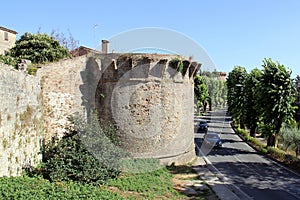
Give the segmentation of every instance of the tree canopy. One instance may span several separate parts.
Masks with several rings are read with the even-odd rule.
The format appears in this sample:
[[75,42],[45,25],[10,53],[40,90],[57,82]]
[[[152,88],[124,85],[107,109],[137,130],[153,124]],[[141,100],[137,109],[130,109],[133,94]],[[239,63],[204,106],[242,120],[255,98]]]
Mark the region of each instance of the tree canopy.
[[197,101],[197,105],[203,108],[203,112],[206,112],[206,108],[208,104],[209,105],[209,109],[213,109],[211,108],[219,106],[221,107],[225,106],[226,102],[226,86],[225,81],[217,79],[217,75],[213,74],[209,72],[203,72],[202,75],[199,74],[195,77],[194,82],[194,91],[195,97]]
[[208,89],[204,79],[203,78],[203,77],[198,74],[195,78],[194,81],[194,92],[196,100],[197,106],[199,106],[203,108],[205,110],[206,108],[207,100],[209,97]]
[[259,97],[259,102],[258,100],[261,115],[261,119],[265,124],[273,126],[274,131],[270,138],[269,136],[268,143],[269,146],[276,146],[277,139],[276,138],[278,135],[282,126],[282,123],[292,119],[295,108],[292,105],[295,99],[295,88],[293,82],[291,78],[291,71],[287,70],[284,65],[274,62],[270,59],[264,59],[262,67],[263,67],[261,79],[258,85]]
[[262,64],[263,70],[253,69],[249,75],[244,67],[237,66],[231,71],[227,79],[228,97],[228,109],[232,116],[235,124],[239,125],[242,128],[244,128],[244,124],[250,129],[251,136],[255,136],[255,130],[257,127],[258,122],[268,129],[267,136],[268,134],[268,146],[277,146],[277,137],[281,129],[284,122],[289,122],[293,117],[295,106],[294,107],[295,100],[296,88],[291,77],[291,71],[287,70],[283,65],[273,61],[270,59],[264,59]]
[[245,120],[246,125],[250,130],[250,136],[255,137],[257,127],[259,118],[259,111],[258,113],[259,108],[257,108],[259,96],[258,97],[259,92],[257,87],[259,83],[261,76],[262,75],[260,70],[256,68],[255,68],[248,74],[245,80]]
[[229,73],[226,81],[227,85],[228,110],[232,115],[235,121],[238,121],[242,128],[244,126],[245,116],[245,106],[246,102],[245,93],[245,81],[247,76],[247,72],[245,68],[240,66],[235,66],[233,70]]
[[9,55],[15,58],[18,58],[31,60],[32,63],[43,63],[56,61],[63,58],[70,57],[70,54],[68,50],[60,45],[60,43],[52,37],[46,34],[42,34],[38,33],[37,34],[25,33],[25,34],[21,36],[19,40],[17,40],[15,46],[10,50]]
[[212,106],[215,107],[221,106],[221,107],[225,106],[226,102],[226,82],[222,80],[217,79],[217,76],[213,77],[209,77],[204,75],[203,77],[207,86],[210,99]]

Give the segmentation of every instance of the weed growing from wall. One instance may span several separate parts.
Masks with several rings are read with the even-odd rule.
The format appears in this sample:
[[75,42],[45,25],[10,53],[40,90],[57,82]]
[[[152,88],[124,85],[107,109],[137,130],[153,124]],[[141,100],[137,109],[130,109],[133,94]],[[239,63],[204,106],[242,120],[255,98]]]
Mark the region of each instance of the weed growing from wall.
[[8,146],[8,140],[4,138],[2,141],[2,145],[4,150],[6,150]]
[[183,72],[183,63],[179,58],[175,58],[173,59],[169,62],[169,65],[174,69],[181,73]]

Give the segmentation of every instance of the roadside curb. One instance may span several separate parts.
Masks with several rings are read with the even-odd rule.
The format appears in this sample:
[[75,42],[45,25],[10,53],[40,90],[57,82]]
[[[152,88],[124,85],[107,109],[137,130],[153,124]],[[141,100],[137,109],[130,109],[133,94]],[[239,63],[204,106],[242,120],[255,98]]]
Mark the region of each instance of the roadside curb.
[[[226,185],[223,181],[221,181],[219,177],[210,171],[206,166],[207,164],[203,165],[205,166],[194,166],[193,168],[201,178],[205,179],[204,180],[208,185],[216,194],[220,200],[238,200],[241,199],[237,197]],[[203,158],[198,157],[198,159],[202,159]],[[203,160],[203,162],[205,162],[204,159]]]
[[237,187],[229,182],[228,181],[226,177],[215,168],[205,156],[197,156],[197,160],[194,165],[193,168],[197,173],[208,185],[216,194],[220,200],[248,200],[253,199],[243,192]]

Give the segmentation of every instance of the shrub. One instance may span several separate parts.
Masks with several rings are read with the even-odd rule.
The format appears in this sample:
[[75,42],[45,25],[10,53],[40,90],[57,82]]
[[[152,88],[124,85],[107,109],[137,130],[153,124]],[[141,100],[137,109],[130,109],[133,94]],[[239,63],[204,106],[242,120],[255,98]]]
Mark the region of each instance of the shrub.
[[267,153],[268,151],[265,147],[266,145],[264,143],[253,137],[251,137],[247,130],[239,128],[237,128],[237,133],[243,137],[245,141],[249,142],[253,145],[260,151],[262,151],[262,153]]
[[262,148],[261,151],[261,152],[265,154],[269,152],[268,151],[266,148]]
[[112,127],[100,127],[96,115],[92,115],[91,120],[88,124],[84,122],[78,123],[80,120],[74,121],[75,125],[75,130],[71,130],[60,140],[54,139],[43,146],[42,151],[43,157],[41,167],[36,169],[31,172],[29,170],[29,175],[42,174],[47,179],[54,181],[68,181],[70,180],[85,183],[99,184],[104,183],[107,179],[116,177],[120,172],[120,166],[119,161],[122,155],[107,136],[105,136],[105,133],[109,133],[111,138],[113,137],[113,132]]
[[169,63],[169,64],[173,69],[177,70],[177,71],[182,73],[183,69],[183,63],[180,59],[176,57],[177,58],[172,59]]
[[252,137],[250,135],[246,134],[244,136],[246,141],[251,142],[252,142]]
[[[249,142],[253,145],[264,154],[267,154],[274,159],[285,164],[292,169],[298,172],[299,174],[300,164],[300,159],[294,156],[289,154],[285,151],[274,147],[266,147],[266,145],[262,142],[255,138],[251,137],[250,136],[246,130],[240,128],[236,128],[236,133],[244,137],[245,140]],[[285,126],[281,132],[281,134],[284,145],[286,149],[285,150],[289,147],[290,148],[294,146],[292,145],[299,145],[299,150],[300,148],[300,140],[296,140],[299,135],[300,130],[296,128],[286,128]]]
[[18,63],[20,62],[21,58],[17,58],[9,55],[0,55],[0,62],[14,67],[16,70],[18,67]]
[[247,137],[249,139],[250,136],[249,135],[247,131],[248,130],[240,129],[242,128],[237,128],[237,130],[238,134],[243,135],[241,136],[246,137],[245,139],[248,140],[246,139]]
[[295,127],[293,128],[283,128],[281,132],[282,140],[284,149],[287,150],[289,148],[296,152],[296,156],[298,156],[300,152],[300,129],[299,129]]
[[286,156],[286,152],[277,148],[273,147],[268,147],[267,149],[269,154],[271,154],[271,156],[277,160],[281,161],[285,161]]
[[70,54],[68,50],[59,44],[59,42],[52,37],[46,34],[42,34],[38,33],[37,34],[25,33],[25,34],[21,36],[19,40],[17,40],[14,47],[10,50],[9,55],[16,58],[20,58],[30,60],[34,63],[43,63],[56,61],[61,59],[70,57]]
[[256,146],[260,148],[258,149],[262,149],[261,150],[265,148],[266,145],[262,142],[257,139],[252,137],[252,143]]
[[109,178],[117,176],[119,172],[115,169],[110,168],[102,163],[93,155],[86,149],[79,136],[77,132],[73,132],[73,134],[67,135],[61,140],[56,144],[55,140],[52,141],[44,147],[43,152],[43,156],[42,173],[44,177],[52,181],[67,181],[69,180],[87,183],[102,183]]
[[38,68],[34,67],[30,67],[29,69],[28,67],[28,74],[32,75],[36,75]]

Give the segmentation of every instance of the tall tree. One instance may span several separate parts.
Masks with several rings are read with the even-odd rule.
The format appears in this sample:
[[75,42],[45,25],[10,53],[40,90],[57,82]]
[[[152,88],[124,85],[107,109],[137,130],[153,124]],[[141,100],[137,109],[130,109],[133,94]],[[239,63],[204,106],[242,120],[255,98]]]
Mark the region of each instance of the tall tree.
[[259,69],[255,68],[247,75],[245,82],[245,95],[246,100],[245,109],[246,121],[246,125],[250,130],[250,136],[255,137],[256,137],[256,133],[257,125],[259,118],[259,111],[257,108],[258,101],[259,97],[257,96],[258,92],[257,90],[257,86],[259,83],[261,76],[261,72]]
[[206,84],[202,76],[198,75],[197,74],[194,80],[194,93],[197,100],[197,106],[199,106],[203,108],[204,112],[206,111],[206,107],[208,102],[207,101],[207,100],[209,97],[208,89]]
[[40,63],[51,62],[56,61],[63,58],[70,57],[70,54],[68,50],[60,45],[59,42],[52,37],[46,34],[42,34],[38,33],[37,34],[25,33],[25,34],[21,36],[19,40],[17,40],[15,45],[11,50],[9,53],[12,56],[16,58],[27,59],[32,61],[32,63]]
[[226,81],[222,80],[220,80],[220,87],[221,85],[220,94],[220,102],[223,108],[226,104],[227,100],[227,92]]
[[219,106],[224,106],[226,101],[226,86],[225,81],[221,80],[218,80],[217,77],[203,75],[203,77],[207,86],[212,106],[216,107]]
[[299,129],[300,127],[300,76],[298,75],[297,75],[294,82],[295,83],[296,93],[296,98],[294,104],[296,107],[297,105],[297,108],[294,115],[294,118],[296,121]]
[[284,122],[292,119],[295,108],[292,104],[293,104],[295,97],[295,88],[292,81],[291,76],[291,71],[287,70],[283,65],[273,61],[269,58],[270,59],[264,59],[262,66],[263,67],[262,74],[260,81],[258,85],[259,99],[259,104],[258,108],[260,109],[261,119],[265,125],[271,126],[273,130],[269,134],[268,139],[267,146],[277,146],[277,139],[281,128],[283,123]]
[[242,128],[244,128],[245,120],[245,110],[244,108],[246,103],[245,92],[245,81],[247,74],[247,72],[245,68],[240,66],[235,66],[234,68],[229,74],[226,80],[227,88],[228,112],[232,115],[234,122],[239,124],[238,125]]

